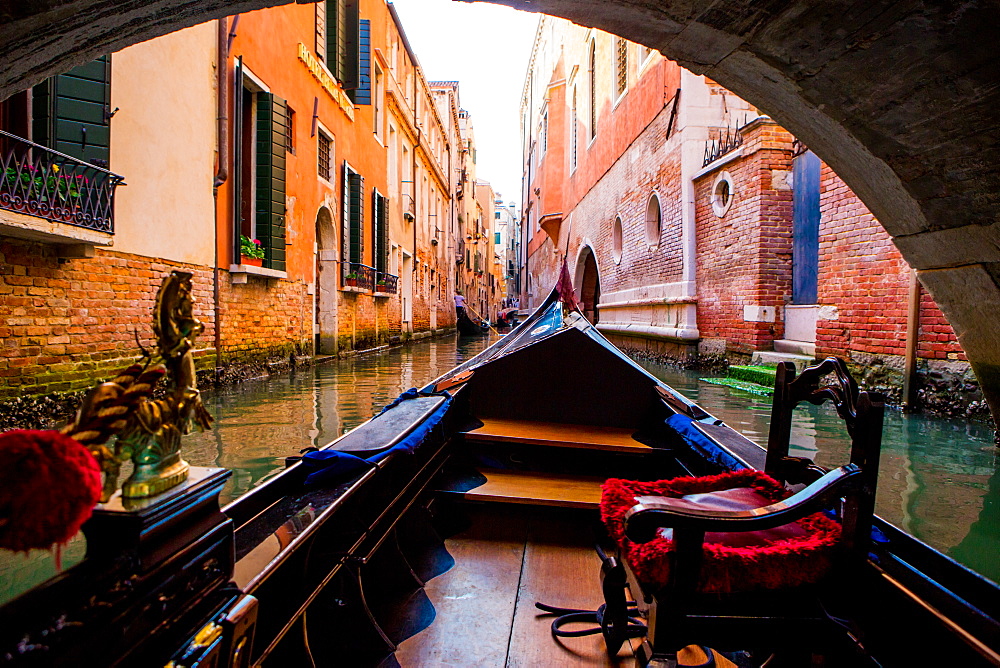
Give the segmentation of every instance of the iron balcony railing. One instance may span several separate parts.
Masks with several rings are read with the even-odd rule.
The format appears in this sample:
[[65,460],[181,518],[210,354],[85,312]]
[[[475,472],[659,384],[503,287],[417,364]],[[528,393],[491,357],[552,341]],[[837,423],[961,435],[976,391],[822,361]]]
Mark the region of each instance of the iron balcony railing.
[[124,184],[124,178],[107,170],[0,130],[0,209],[108,233],[114,233],[114,196],[116,187]]
[[743,142],[743,136],[740,130],[749,123],[745,117],[742,123],[733,128],[729,126],[718,129],[719,136],[706,142],[703,158],[703,167],[708,165],[741,146]]
[[398,277],[375,269],[364,264],[349,262],[341,262],[342,272],[342,286],[347,287],[353,287],[385,294],[396,294],[398,289]]
[[398,277],[387,273],[376,271],[376,280],[375,291],[379,293],[390,294],[397,294],[398,288]]

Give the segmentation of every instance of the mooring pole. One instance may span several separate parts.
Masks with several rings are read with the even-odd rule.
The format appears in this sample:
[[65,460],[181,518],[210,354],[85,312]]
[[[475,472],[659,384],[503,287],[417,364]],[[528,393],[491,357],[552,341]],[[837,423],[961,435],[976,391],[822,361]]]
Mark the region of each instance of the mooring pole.
[[918,398],[916,394],[918,384],[917,379],[917,353],[919,333],[921,287],[916,270],[911,269],[909,286],[906,341],[902,398],[903,410],[912,411],[918,409]]

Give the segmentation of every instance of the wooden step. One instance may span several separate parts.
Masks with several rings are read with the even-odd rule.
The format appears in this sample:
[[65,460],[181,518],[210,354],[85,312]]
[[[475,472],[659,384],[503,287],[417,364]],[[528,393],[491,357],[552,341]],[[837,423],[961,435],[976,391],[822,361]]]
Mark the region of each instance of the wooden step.
[[480,469],[480,473],[487,478],[487,482],[462,494],[465,499],[478,501],[588,509],[599,509],[601,496],[601,486],[606,478],[575,476],[525,471],[486,469]]
[[483,426],[463,433],[467,441],[486,441],[588,449],[639,454],[653,449],[649,446],[632,439],[633,429],[501,419],[482,418]]

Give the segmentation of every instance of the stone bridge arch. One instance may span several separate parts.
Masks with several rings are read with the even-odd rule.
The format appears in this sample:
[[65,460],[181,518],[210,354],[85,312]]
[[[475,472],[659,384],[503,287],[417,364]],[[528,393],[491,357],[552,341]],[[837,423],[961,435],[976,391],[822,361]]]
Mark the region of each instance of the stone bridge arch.
[[[553,14],[651,46],[697,73],[711,77],[772,116],[823,158],[874,212],[954,326],[996,414],[1000,415],[1000,236],[1000,60],[994,45],[1000,34],[1000,15],[987,0],[946,3],[924,0],[751,3],[740,0],[492,0],[519,9]],[[0,99],[96,56],[214,18],[282,4],[283,0],[51,0],[37,3],[0,3]]]

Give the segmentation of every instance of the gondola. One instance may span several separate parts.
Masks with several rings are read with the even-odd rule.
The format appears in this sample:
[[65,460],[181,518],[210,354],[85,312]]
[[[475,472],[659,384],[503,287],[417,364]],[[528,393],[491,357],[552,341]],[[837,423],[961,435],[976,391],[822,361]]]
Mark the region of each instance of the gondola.
[[457,318],[456,325],[459,335],[464,336],[482,336],[488,334],[489,330],[489,325],[480,319],[473,319],[468,316],[464,309],[458,313]]
[[[871,514],[881,420],[879,397],[860,392],[838,363],[830,362],[796,377],[789,368],[779,374],[769,448],[764,450],[640,368],[553,292],[530,317],[483,352],[425,386],[406,393],[370,420],[321,449],[290,456],[284,470],[220,510],[216,497],[225,472],[207,468],[169,504],[153,503],[130,520],[128,537],[108,535],[108,517],[95,516],[86,530],[93,557],[0,610],[0,658],[11,665],[273,666],[360,665],[694,665],[711,656],[716,665],[953,666],[996,665],[1000,652],[1000,588]],[[803,517],[837,538],[818,581],[799,582],[812,563],[799,560],[787,573],[789,587],[753,587],[734,593],[699,587],[698,578],[754,581],[756,576],[721,570],[710,549],[697,547],[714,532],[761,530]],[[852,431],[851,462],[831,472],[788,456],[787,414],[797,400],[817,401],[833,398]],[[713,484],[726,477],[742,477],[773,496],[765,507],[696,507],[690,495],[657,497],[648,486]],[[641,546],[661,544],[672,531],[665,580],[647,570]],[[776,492],[757,479],[765,469],[788,482],[787,494]],[[533,608],[536,600],[565,615],[550,631],[551,616]],[[589,637],[552,637],[565,629],[596,631]]]

